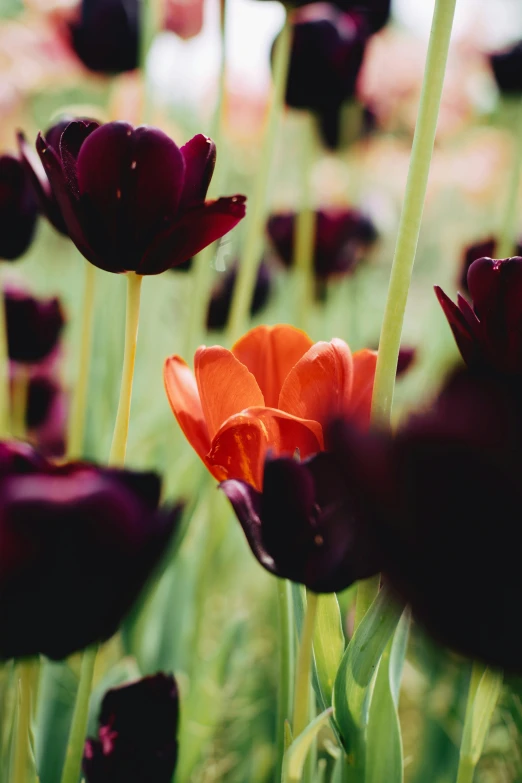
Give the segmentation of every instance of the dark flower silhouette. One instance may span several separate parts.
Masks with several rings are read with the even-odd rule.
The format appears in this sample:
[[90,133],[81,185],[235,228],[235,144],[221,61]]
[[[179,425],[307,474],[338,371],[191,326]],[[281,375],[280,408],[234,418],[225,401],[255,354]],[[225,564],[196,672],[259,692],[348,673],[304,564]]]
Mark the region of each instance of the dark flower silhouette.
[[179,699],[177,686],[174,677],[160,673],[108,691],[103,699],[99,721],[98,739],[88,739],[85,745],[83,767],[87,783],[171,783],[177,759],[178,746],[177,737],[179,710]]
[[507,94],[518,94],[522,93],[522,41],[520,41],[509,49],[499,52],[493,53],[490,58],[494,76],[500,91]]
[[55,466],[28,447],[2,442],[0,449],[0,619],[3,630],[0,642],[0,659],[44,654],[53,659],[60,659],[95,642],[105,640],[113,635],[163,553],[179,517],[179,507],[159,511],[160,480],[156,474],[101,468],[89,464],[73,463]]
[[65,321],[60,301],[56,298],[46,299],[37,299],[26,292],[17,288],[7,287],[4,292],[8,348],[9,359],[22,363],[37,363],[43,360],[57,347]]
[[343,590],[357,580],[375,575],[381,568],[369,535],[361,531],[346,494],[343,474],[332,455],[322,452],[300,463],[290,457],[266,458],[262,491],[258,491],[244,481],[228,479],[219,485],[230,501],[253,553],[262,566],[273,574],[305,585],[314,592],[327,593]]
[[[207,314],[207,329],[212,330],[224,329],[227,323],[237,276],[237,264],[225,273],[221,276],[212,292]],[[272,286],[272,278],[270,267],[263,260],[259,266],[250,311],[252,316],[258,313],[266,306]]]
[[11,261],[16,259],[23,255],[28,248],[33,238],[38,215],[38,206],[32,190],[30,182],[22,162],[13,156],[5,154],[0,156],[0,259]]
[[[466,247],[463,251],[461,273],[459,283],[464,292],[468,292],[468,287],[467,278],[469,269],[472,263],[476,260],[484,257],[495,258],[498,241],[496,237],[491,236]],[[516,250],[516,255],[522,254],[522,244],[519,240]]]
[[480,376],[464,371],[452,377],[429,412],[416,416],[396,435],[358,432],[349,424],[338,421],[329,428],[330,444],[344,470],[345,489],[352,501],[361,529],[369,532],[378,546],[384,575],[402,599],[411,603],[414,617],[436,639],[456,651],[496,666],[522,674],[522,632],[517,621],[522,590],[522,574],[519,563],[522,535],[518,514],[522,500],[522,427],[519,383],[515,386],[491,375]]
[[71,25],[70,31],[72,47],[83,64],[91,71],[109,74],[120,73],[133,70],[138,66],[139,46],[140,0],[82,0],[79,20]]
[[37,147],[70,236],[82,254],[93,264],[104,270],[117,273],[133,271],[141,275],[157,274],[181,263],[232,229],[245,216],[245,198],[240,195],[204,202],[215,164],[215,144],[201,133],[180,148],[160,130],[145,126],[134,128],[125,122],[114,122],[99,126],[94,122],[79,120],[70,123],[61,134],[58,151],[39,134]]
[[468,272],[468,286],[472,301],[472,308],[459,293],[456,304],[436,285],[435,291],[452,330],[463,359],[470,368],[480,368],[510,375],[522,375],[522,256],[499,260],[483,258],[473,261]]
[[[325,280],[332,276],[346,274],[352,271],[364,253],[377,239],[377,232],[371,220],[355,209],[328,208],[316,212],[316,220],[314,250],[314,273],[319,280]],[[279,257],[287,267],[293,264],[296,214],[289,212],[270,216],[267,225],[268,235]]]

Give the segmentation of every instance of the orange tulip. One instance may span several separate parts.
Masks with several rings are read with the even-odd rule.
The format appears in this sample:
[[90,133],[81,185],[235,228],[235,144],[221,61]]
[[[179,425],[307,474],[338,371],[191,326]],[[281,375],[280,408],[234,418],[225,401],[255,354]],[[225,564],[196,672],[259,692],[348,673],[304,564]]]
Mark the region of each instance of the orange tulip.
[[268,449],[274,456],[298,453],[304,458],[324,449],[323,427],[333,415],[348,415],[364,427],[368,427],[377,353],[365,349],[352,354],[347,344],[339,339],[314,344],[304,332],[287,325],[260,326],[249,331],[229,350],[219,346],[201,347],[195,353],[195,375],[178,355],[166,359],[164,370],[165,387],[170,404],[180,426],[188,440],[214,477],[220,481],[231,478],[244,480],[256,488],[261,489],[264,460]]

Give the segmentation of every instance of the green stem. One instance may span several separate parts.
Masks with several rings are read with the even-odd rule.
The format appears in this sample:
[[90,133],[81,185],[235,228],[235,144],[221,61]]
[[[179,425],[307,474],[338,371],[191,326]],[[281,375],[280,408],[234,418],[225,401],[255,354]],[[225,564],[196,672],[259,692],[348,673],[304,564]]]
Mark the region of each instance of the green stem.
[[27,783],[29,765],[31,720],[32,714],[32,693],[31,684],[33,680],[34,660],[28,659],[19,662],[17,668],[18,702],[16,737],[13,765],[12,783]]
[[89,704],[98,647],[98,644],[84,651],[82,658],[80,677],[72,721],[62,776],[61,783],[78,783],[80,774],[87,728]]
[[294,739],[299,736],[309,723],[309,699],[311,684],[311,676],[313,641],[318,601],[318,595],[307,589],[307,597],[306,610],[300,643],[297,664],[294,698],[293,721],[293,735]]
[[83,455],[83,444],[91,353],[92,342],[94,307],[96,275],[96,267],[89,262],[85,262],[85,273],[83,299],[83,305],[77,375],[73,396],[68,424],[68,444],[67,453],[69,459],[77,459]]
[[8,437],[9,433],[9,365],[5,303],[5,299],[4,290],[1,278],[0,279],[0,439]]
[[522,171],[522,98],[517,98],[512,113],[511,122],[515,148],[514,160],[512,165],[505,208],[500,232],[498,252],[498,258],[512,257],[516,243],[516,234],[519,215],[519,190]]
[[277,722],[277,760],[275,772],[275,780],[280,782],[285,748],[285,729],[286,721],[290,720],[292,713],[292,690],[294,674],[294,648],[293,617],[291,591],[291,586],[288,580],[276,579],[278,602],[279,636],[279,680]]
[[253,195],[248,208],[245,244],[236,281],[230,312],[228,327],[229,343],[235,342],[241,334],[248,316],[255,284],[257,271],[262,251],[266,215],[267,195],[271,165],[279,121],[282,111],[286,86],[291,44],[291,27],[288,16],[277,42],[274,63],[274,89],[263,144],[260,163],[255,182]]
[[17,365],[15,371],[12,384],[11,426],[11,431],[13,436],[20,439],[24,438],[26,434],[26,417],[30,379],[28,367],[23,365]]
[[418,116],[414,137],[403,208],[401,216],[384,317],[381,333],[372,404],[373,423],[389,426],[398,356],[405,310],[418,240],[434,143],[455,8],[456,0],[436,0]]
[[480,759],[487,734],[502,686],[502,675],[498,672],[494,672],[478,662],[474,662],[472,667],[459,760],[459,764],[456,783],[472,783],[476,767]]
[[127,276],[127,294],[125,340],[124,359],[119,402],[109,461],[109,465],[123,465],[125,461],[130,415],[133,379],[136,353],[140,303],[142,276],[129,272]]
[[306,332],[311,308],[313,304],[314,278],[314,255],[316,220],[316,214],[313,208],[311,188],[311,177],[316,146],[315,119],[311,112],[303,115],[303,127],[301,135],[303,140],[301,178],[300,188],[301,194],[301,203],[295,226],[294,254],[293,265],[296,284],[296,324]]

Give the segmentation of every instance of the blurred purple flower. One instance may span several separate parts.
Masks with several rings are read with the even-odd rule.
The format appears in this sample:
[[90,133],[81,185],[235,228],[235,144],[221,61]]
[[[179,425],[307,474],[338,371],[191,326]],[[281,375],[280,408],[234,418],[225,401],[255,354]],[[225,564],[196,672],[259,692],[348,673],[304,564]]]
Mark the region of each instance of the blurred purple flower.
[[70,26],[71,44],[78,57],[89,70],[107,74],[115,74],[133,70],[138,67],[139,49],[139,31],[141,3],[137,0],[82,0],[79,20]]
[[[227,325],[237,274],[237,263],[222,275],[212,291],[207,313],[207,330],[221,330]],[[257,277],[250,309],[250,315],[254,316],[266,306],[269,298],[272,286],[272,276],[270,266],[263,260],[258,269]]]
[[[472,263],[476,260],[483,257],[494,258],[496,253],[497,244],[497,237],[491,236],[483,240],[477,242],[465,248],[463,252],[461,274],[459,283],[464,292],[468,293],[468,283],[467,278],[469,269]],[[516,255],[522,254],[522,244],[519,242],[516,249]]]
[[180,507],[159,510],[160,480],[156,474],[102,468],[81,462],[55,466],[29,448],[4,442],[0,446],[0,622],[2,628],[0,659],[41,654],[58,660],[95,642],[104,641],[114,634],[165,550],[179,517]]
[[85,745],[83,768],[87,783],[167,783],[171,783],[177,759],[178,747],[177,737],[179,713],[179,698],[176,682],[172,675],[158,674],[109,690],[103,699],[99,721],[98,739],[88,739]]
[[135,128],[125,122],[113,122],[100,126],[94,122],[80,120],[71,122],[63,132],[57,150],[39,134],[37,147],[72,240],[86,259],[103,270],[118,273],[133,271],[141,275],[157,274],[184,261],[231,230],[245,216],[245,197],[237,195],[212,201],[204,201],[215,164],[215,144],[200,133],[180,148],[160,130],[146,126]]
[[0,156],[0,259],[11,261],[15,260],[24,254],[33,239],[38,215],[38,206],[28,177],[22,162],[13,156],[5,154]]
[[490,59],[495,79],[501,92],[508,94],[518,94],[522,93],[522,41],[520,41],[512,47],[503,51],[494,53],[490,55]]
[[9,358],[13,361],[23,363],[39,363],[53,352],[57,346],[65,323],[63,312],[60,302],[57,298],[45,299],[37,299],[21,289],[11,287],[7,287],[4,292],[8,349]]

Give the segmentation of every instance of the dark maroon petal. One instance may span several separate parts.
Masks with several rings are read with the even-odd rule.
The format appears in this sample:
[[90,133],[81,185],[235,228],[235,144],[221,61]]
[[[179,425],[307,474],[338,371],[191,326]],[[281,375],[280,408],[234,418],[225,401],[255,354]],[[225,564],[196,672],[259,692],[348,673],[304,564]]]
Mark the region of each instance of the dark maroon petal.
[[415,361],[417,352],[415,348],[403,348],[401,347],[399,351],[398,361],[397,368],[397,377],[401,376],[409,370]]
[[465,362],[470,365],[476,362],[479,351],[475,337],[466,318],[457,307],[442,290],[439,286],[435,286],[434,289],[454,336],[460,352]]
[[198,134],[180,148],[185,162],[185,180],[179,208],[183,210],[197,205],[204,201],[212,178],[216,160],[216,147],[213,141],[208,137]]
[[53,404],[60,390],[56,383],[45,377],[37,377],[30,379],[27,396],[27,405],[25,419],[28,430],[33,430],[43,425],[46,421],[50,413]]
[[179,221],[167,232],[158,238],[146,253],[136,271],[140,274],[157,274],[184,261],[224,235],[234,228],[246,214],[245,196],[237,195],[207,202],[184,213]]
[[80,19],[71,26],[71,44],[77,55],[86,67],[92,71],[107,74],[115,74],[133,70],[138,66],[139,44],[140,3],[136,0],[82,0]]
[[[77,200],[79,197],[79,192],[77,162],[82,145],[91,134],[100,127],[99,123],[93,120],[75,120],[68,123],[60,134],[58,128],[53,135],[54,143],[46,140],[49,145],[55,150],[61,159],[62,165],[67,182],[72,194]],[[54,146],[58,140],[58,147]]]
[[46,300],[39,300],[22,291],[13,289],[5,289],[5,304],[7,335],[9,358],[14,361],[24,363],[36,363],[41,361],[51,353],[57,346],[65,321],[60,302],[57,298]]
[[94,250],[85,234],[82,222],[82,213],[75,196],[69,187],[59,158],[52,148],[48,145],[40,133],[37,138],[36,148],[50,182],[52,190],[57,202],[69,236],[79,250],[86,259],[100,268],[104,268],[104,263],[102,259]]
[[261,494],[245,482],[238,480],[226,480],[218,485],[228,498],[242,527],[252,552],[260,564],[267,570],[276,575],[280,575],[273,558],[267,551],[263,543],[260,514],[261,508]]
[[469,268],[473,262],[479,258],[486,257],[493,258],[495,253],[497,242],[495,237],[489,237],[466,248],[463,255],[460,282],[461,287],[466,291],[468,290],[467,276]]
[[0,441],[0,479],[7,475],[13,475],[31,473],[45,469],[47,462],[32,447],[19,441]]
[[491,63],[496,82],[500,90],[507,94],[516,95],[522,93],[522,41],[519,41],[511,48],[504,51],[495,53],[491,55]]
[[29,145],[26,140],[23,132],[17,131],[17,137],[19,153],[39,205],[40,210],[54,227],[62,234],[67,234],[67,229],[62,217],[57,203],[52,192],[50,183],[46,175],[42,165],[38,157]]
[[26,168],[23,162],[10,155],[0,155],[0,259],[12,261],[23,255],[32,241],[38,216],[38,206]]
[[[237,277],[237,262],[229,271],[222,275],[213,289],[207,312],[207,329],[212,330],[224,329],[227,323],[235,285]],[[269,265],[263,260],[259,266],[250,312],[252,316],[261,311],[267,304],[272,287],[272,275]]]

